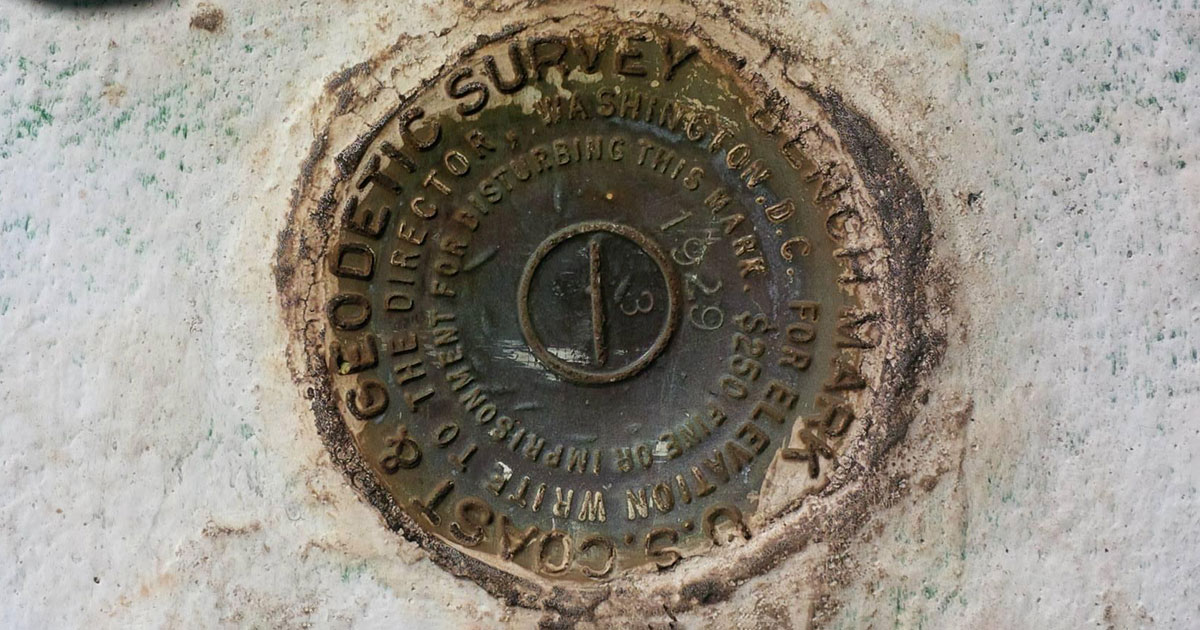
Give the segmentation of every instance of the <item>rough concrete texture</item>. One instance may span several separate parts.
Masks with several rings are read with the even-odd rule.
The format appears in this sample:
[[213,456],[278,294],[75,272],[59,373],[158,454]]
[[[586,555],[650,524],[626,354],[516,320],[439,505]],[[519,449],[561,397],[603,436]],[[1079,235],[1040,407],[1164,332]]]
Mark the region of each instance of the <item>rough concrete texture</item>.
[[[474,585],[445,575],[412,544],[390,533],[329,465],[304,399],[291,382],[271,265],[295,180],[320,124],[313,118],[328,78],[390,45],[410,46],[413,66],[435,68],[452,55],[445,30],[470,38],[474,17],[539,10],[521,3],[99,3],[98,8],[13,0],[0,13],[0,341],[9,359],[0,364],[0,623],[3,627],[178,626],[486,628],[535,625],[541,612],[507,608]],[[816,76],[876,123],[926,189],[938,263],[954,279],[947,351],[901,452],[911,460],[869,522],[835,543],[816,543],[719,604],[679,615],[649,610],[643,622],[653,627],[1190,628],[1200,623],[1200,465],[1194,460],[1200,445],[1200,136],[1192,109],[1200,103],[1200,9],[1194,3],[820,2],[697,4],[797,48]],[[388,77],[402,90],[416,85],[416,75]]]

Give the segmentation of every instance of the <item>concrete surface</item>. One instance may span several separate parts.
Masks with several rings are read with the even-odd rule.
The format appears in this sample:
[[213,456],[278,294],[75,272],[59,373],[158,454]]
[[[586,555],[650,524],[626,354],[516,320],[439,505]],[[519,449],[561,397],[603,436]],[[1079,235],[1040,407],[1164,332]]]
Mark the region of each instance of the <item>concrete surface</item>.
[[[287,367],[271,264],[291,189],[319,122],[312,116],[328,77],[394,43],[411,46],[414,62],[436,68],[452,51],[443,28],[469,38],[473,15],[534,10],[522,3],[110,2],[83,9],[66,3],[8,0],[0,12],[0,348],[0,627],[150,626],[466,628],[531,627],[540,613],[507,609],[472,584],[446,576],[414,546],[389,533],[331,468]],[[939,262],[956,281],[947,355],[930,385],[930,411],[916,421],[906,449],[940,448],[849,545],[799,554],[725,603],[678,618],[648,612],[651,627],[1140,628],[1191,628],[1200,624],[1200,211],[1200,128],[1200,9],[1195,2],[812,2],[733,4],[729,14],[795,44],[828,84],[879,125],[927,189]],[[402,89],[420,79],[392,77]]]

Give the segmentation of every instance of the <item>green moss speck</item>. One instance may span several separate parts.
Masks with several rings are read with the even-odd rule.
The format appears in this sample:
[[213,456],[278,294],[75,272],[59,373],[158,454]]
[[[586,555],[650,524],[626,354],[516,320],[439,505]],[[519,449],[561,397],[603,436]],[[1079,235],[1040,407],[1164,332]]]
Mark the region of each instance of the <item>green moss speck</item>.
[[31,215],[26,215],[23,217],[10,221],[0,222],[0,233],[7,233],[19,230],[24,233],[27,239],[31,240],[35,239],[38,233],[37,227],[33,224]]
[[366,572],[367,566],[366,562],[359,562],[345,567],[344,567],[341,573],[341,579],[343,583],[347,583],[353,579],[359,578]]
[[73,76],[79,72],[87,69],[91,66],[88,62],[84,61],[75,63],[61,71],[55,76],[55,79],[60,82]]
[[164,131],[167,127],[170,111],[169,107],[164,105],[159,106],[154,116],[147,122],[146,127],[147,130],[159,131]]

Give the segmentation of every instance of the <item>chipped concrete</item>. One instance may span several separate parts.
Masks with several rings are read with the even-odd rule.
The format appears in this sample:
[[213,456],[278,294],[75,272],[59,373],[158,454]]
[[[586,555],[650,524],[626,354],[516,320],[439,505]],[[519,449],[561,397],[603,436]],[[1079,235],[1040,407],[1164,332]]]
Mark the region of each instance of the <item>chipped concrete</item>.
[[[532,626],[543,613],[502,605],[472,583],[451,578],[411,544],[390,533],[327,461],[305,399],[293,388],[271,264],[297,175],[336,103],[322,98],[327,86],[366,86],[347,77],[373,76],[383,97],[415,87],[419,74],[387,74],[355,64],[390,46],[408,67],[435,69],[475,36],[474,21],[536,11],[538,3],[424,3],[387,8],[338,3],[105,3],[94,9],[20,1],[0,16],[0,335],[9,359],[1,365],[0,542],[0,621],[5,627],[153,625],[471,627]],[[686,612],[643,611],[650,627],[1193,627],[1197,621],[1197,516],[1200,299],[1198,141],[1191,108],[1197,101],[1195,10],[1144,5],[898,2],[697,4],[692,8],[794,49],[813,75],[794,79],[833,87],[896,147],[929,200],[936,263],[955,280],[952,292],[930,298],[946,305],[947,347],[891,470],[876,479],[879,501],[848,531],[833,514],[823,535],[720,603]],[[192,24],[212,9],[225,16],[213,29]]]

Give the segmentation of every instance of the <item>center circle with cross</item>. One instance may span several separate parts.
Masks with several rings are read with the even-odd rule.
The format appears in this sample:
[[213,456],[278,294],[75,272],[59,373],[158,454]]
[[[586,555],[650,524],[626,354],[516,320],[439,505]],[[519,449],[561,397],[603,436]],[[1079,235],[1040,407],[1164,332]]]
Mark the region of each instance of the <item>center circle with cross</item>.
[[579,384],[594,385],[612,383],[632,377],[650,365],[666,348],[680,321],[680,277],[663,249],[645,233],[626,225],[608,221],[586,221],[565,227],[546,238],[529,257],[520,280],[517,300],[520,328],[531,351],[538,361],[563,379]]

